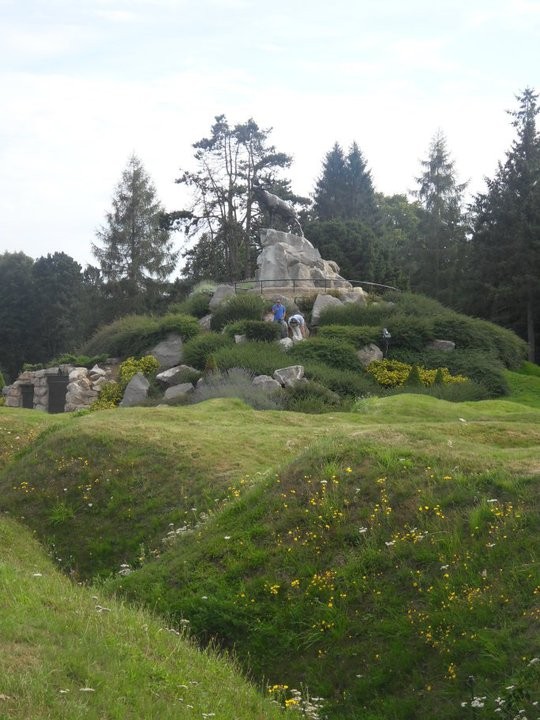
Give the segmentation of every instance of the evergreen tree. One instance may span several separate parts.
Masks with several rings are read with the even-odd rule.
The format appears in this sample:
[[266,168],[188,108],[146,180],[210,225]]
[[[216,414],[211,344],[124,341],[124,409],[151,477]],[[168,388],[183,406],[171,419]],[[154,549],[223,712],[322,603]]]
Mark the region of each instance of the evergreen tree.
[[322,173],[316,184],[314,195],[313,215],[318,221],[335,220],[355,220],[364,222],[373,227],[378,223],[378,216],[376,199],[370,172],[367,167],[364,157],[356,142],[352,144],[346,157],[340,145],[336,142],[331,150],[324,159]]
[[40,361],[49,361],[61,353],[73,350],[77,343],[81,341],[82,321],[81,309],[83,280],[81,266],[72,258],[61,251],[37,259],[32,268],[35,301],[39,311],[36,316],[36,342],[39,346]]
[[322,173],[315,186],[313,212],[315,218],[321,221],[336,219],[345,219],[347,215],[346,210],[347,184],[347,169],[344,153],[340,145],[336,142],[331,150],[327,153],[323,162]]
[[156,191],[140,160],[134,154],[129,160],[113,196],[112,209],[106,216],[106,224],[98,231],[97,236],[102,246],[92,244],[92,252],[98,261],[106,289],[115,302],[116,314],[145,310],[154,299],[152,295],[159,290],[159,283],[165,281],[175,267],[178,253],[173,252],[169,230],[163,227],[163,209],[156,197]]
[[514,329],[528,339],[529,359],[533,361],[538,358],[536,351],[539,331],[537,318],[540,305],[540,138],[536,128],[536,117],[540,111],[537,94],[529,87],[517,96],[518,109],[510,112],[517,136],[507,154],[505,164],[500,163],[495,178],[487,180],[487,191],[475,197],[473,231],[469,261],[469,272],[473,282],[470,296],[475,312]]
[[433,296],[451,305],[455,297],[455,288],[459,275],[459,266],[466,238],[466,228],[463,210],[463,194],[466,184],[457,184],[454,162],[450,158],[444,134],[440,131],[435,134],[431,143],[427,159],[422,162],[423,173],[417,178],[418,188],[414,194],[418,199],[421,209],[418,231],[418,244],[416,250],[416,259],[417,271],[412,279],[413,290]]
[[22,252],[16,253],[6,253],[0,254],[0,369],[6,373],[6,381],[13,381],[25,362],[37,362],[39,354],[35,344],[35,322],[38,309],[35,302],[34,289],[34,280],[32,274],[33,260]]
[[254,268],[258,245],[258,230],[261,226],[262,216],[253,194],[254,180],[259,181],[262,186],[288,200],[297,200],[290,191],[288,182],[279,179],[279,171],[290,166],[291,158],[268,143],[271,130],[262,130],[253,119],[231,127],[224,115],[216,116],[210,136],[194,143],[197,170],[183,172],[176,182],[189,188],[193,194],[193,202],[190,208],[171,213],[168,217],[172,227],[182,226],[196,242],[184,255],[188,261],[184,270],[184,274],[194,273],[193,279],[204,277],[229,281],[250,277]]

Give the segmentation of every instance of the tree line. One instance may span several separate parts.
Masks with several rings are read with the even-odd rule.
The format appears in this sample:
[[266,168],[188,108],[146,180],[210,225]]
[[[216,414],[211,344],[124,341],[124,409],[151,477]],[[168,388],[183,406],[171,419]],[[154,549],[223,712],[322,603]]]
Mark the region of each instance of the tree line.
[[[217,116],[207,136],[194,143],[193,168],[181,171],[175,182],[188,190],[191,200],[188,206],[167,214],[158,199],[156,190],[140,159],[132,155],[114,192],[110,208],[91,248],[97,264],[83,269],[64,253],[55,253],[34,261],[21,253],[0,254],[0,367],[13,377],[24,362],[41,362],[75,346],[99,325],[131,312],[163,312],[170,303],[182,298],[199,280],[230,281],[253,278],[259,251],[259,232],[269,221],[254,199],[254,185],[259,184],[294,205],[307,236],[324,258],[337,261],[345,278],[393,285],[434,297],[450,307],[509,326],[528,341],[530,360],[537,359],[540,286],[540,135],[536,126],[538,95],[529,87],[516,97],[517,107],[509,113],[516,136],[493,177],[486,179],[486,190],[467,203],[443,131],[434,134],[411,195],[385,195],[376,190],[366,158],[355,141],[346,149],[336,142],[325,156],[311,199],[296,195],[286,174],[293,158],[277,150],[270,140],[271,130],[261,129],[253,119],[232,126],[224,115]],[[178,278],[170,280],[180,258],[173,238],[181,233],[182,267]]]

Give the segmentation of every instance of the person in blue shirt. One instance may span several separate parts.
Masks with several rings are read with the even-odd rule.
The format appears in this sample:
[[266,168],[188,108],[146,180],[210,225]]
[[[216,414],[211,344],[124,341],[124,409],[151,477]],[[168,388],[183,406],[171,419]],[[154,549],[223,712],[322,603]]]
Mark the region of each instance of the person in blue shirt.
[[274,322],[278,322],[281,327],[281,338],[287,337],[288,331],[288,327],[285,318],[286,313],[286,309],[284,305],[278,299],[272,307],[272,311],[274,318]]

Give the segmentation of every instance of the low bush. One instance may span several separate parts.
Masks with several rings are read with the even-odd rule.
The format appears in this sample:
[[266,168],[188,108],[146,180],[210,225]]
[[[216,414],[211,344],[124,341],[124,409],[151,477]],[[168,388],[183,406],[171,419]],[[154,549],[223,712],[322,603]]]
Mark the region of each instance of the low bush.
[[97,398],[90,407],[91,412],[92,411],[116,408],[122,400],[125,386],[119,383],[113,382],[108,382],[100,390]]
[[334,411],[343,407],[343,400],[338,394],[332,391],[316,382],[308,381],[294,384],[292,387],[286,389],[284,401],[284,409],[291,411],[306,413],[320,413]]
[[393,359],[387,359],[378,361],[374,361],[367,367],[366,372],[373,377],[378,384],[386,388],[391,388],[399,386],[431,386],[438,380],[437,384],[460,383],[466,382],[467,378],[461,375],[452,375],[446,367],[440,366],[436,368],[428,369],[415,363],[410,364]]
[[50,367],[63,364],[73,365],[79,367],[84,367],[88,369],[92,368],[94,365],[102,363],[106,361],[108,355],[104,354],[91,356],[85,355],[77,355],[68,353],[64,353],[47,364]]
[[161,339],[161,335],[158,321],[154,318],[144,315],[130,315],[119,319],[97,330],[95,334],[81,347],[81,354],[94,355],[103,353],[109,356],[126,357],[136,355],[140,355]]
[[377,394],[380,390],[380,386],[374,381],[372,377],[363,371],[344,370],[332,368],[327,365],[310,361],[305,364],[305,377],[316,382],[337,393],[343,397],[352,398],[357,398]]
[[325,363],[331,367],[346,370],[360,371],[362,367],[356,355],[355,348],[349,343],[333,339],[314,337],[295,344],[288,353],[289,357],[292,362],[303,363],[309,361],[313,361]]
[[244,330],[247,340],[263,342],[272,342],[277,340],[280,338],[281,328],[279,324],[275,322],[269,322],[252,320],[245,321]]
[[332,325],[326,325],[319,328],[317,335],[318,338],[324,338],[348,343],[359,349],[360,348],[371,343],[378,343],[380,340],[380,328],[372,326]]
[[395,305],[384,302],[363,305],[356,303],[348,303],[329,307],[321,313],[319,326],[330,325],[377,326],[387,324],[390,318],[396,311]]
[[147,377],[155,376],[159,368],[159,362],[153,355],[147,355],[141,358],[129,357],[120,365],[119,374],[119,380],[121,385],[126,386],[129,382],[137,373],[141,372]]
[[527,361],[526,361],[518,368],[517,372],[520,374],[537,377],[540,377],[540,365]]
[[199,384],[195,390],[188,398],[189,404],[202,402],[209,399],[221,397],[239,398],[252,407],[259,410],[274,409],[282,409],[283,405],[282,390],[269,392],[262,387],[253,385],[254,373],[241,368],[232,368],[222,373],[217,372],[206,375],[203,382]]
[[432,350],[425,350],[418,352],[402,349],[390,349],[390,359],[412,364],[419,364],[429,369],[435,369],[439,367],[446,367],[450,373],[455,375],[460,374],[483,386],[488,390],[490,397],[507,395],[509,391],[508,385],[504,373],[504,368],[496,356],[476,349],[455,350],[451,352]]
[[200,319],[209,313],[209,304],[212,294],[207,292],[199,292],[189,296],[189,297],[182,301],[174,304],[169,307],[169,312],[175,314],[185,314],[193,316]]
[[432,321],[428,318],[418,317],[395,312],[388,320],[386,326],[391,334],[390,346],[395,347],[403,347],[414,350],[421,350],[425,347],[426,343],[434,337]]
[[271,344],[260,342],[239,343],[233,346],[220,349],[214,355],[219,370],[223,371],[235,367],[242,368],[257,374],[272,375],[275,370],[294,363],[278,344]]
[[177,333],[185,343],[197,336],[200,332],[200,327],[197,320],[193,317],[189,315],[183,314],[170,313],[158,319],[160,336],[164,337],[170,333]]
[[229,336],[225,334],[211,333],[206,333],[200,335],[189,341],[183,347],[183,361],[187,364],[201,371],[205,369],[209,357],[222,348],[229,346],[233,342]]
[[507,367],[511,369],[517,369],[524,361],[527,349],[526,343],[511,331],[484,320],[473,318],[456,313],[445,313],[444,315],[434,318],[433,325],[434,337],[455,341],[457,349],[481,349],[493,354]]
[[223,302],[214,310],[211,321],[211,329],[214,331],[220,331],[228,324],[240,320],[261,320],[265,307],[265,301],[261,296],[253,294],[234,295]]

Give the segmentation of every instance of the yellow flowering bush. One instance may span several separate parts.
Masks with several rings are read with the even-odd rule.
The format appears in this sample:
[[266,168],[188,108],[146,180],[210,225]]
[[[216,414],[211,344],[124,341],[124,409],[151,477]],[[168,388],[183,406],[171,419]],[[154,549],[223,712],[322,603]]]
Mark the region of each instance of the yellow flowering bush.
[[153,355],[147,355],[138,359],[134,357],[128,357],[120,366],[119,378],[121,384],[126,385],[138,372],[142,372],[146,376],[155,374],[159,367],[159,362]]
[[[410,364],[395,360],[387,359],[371,362],[366,370],[381,386],[389,388],[397,387],[405,384],[411,372],[412,367]],[[461,383],[466,382],[467,378],[461,375],[452,375],[446,367],[430,370],[418,365],[417,367],[420,379],[424,386],[429,386],[433,385],[436,379],[440,382],[445,383]]]

